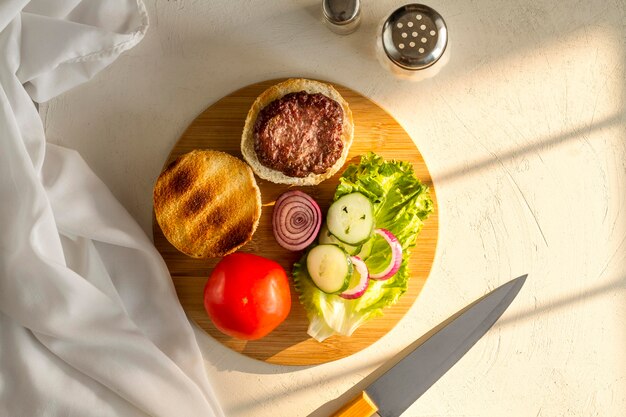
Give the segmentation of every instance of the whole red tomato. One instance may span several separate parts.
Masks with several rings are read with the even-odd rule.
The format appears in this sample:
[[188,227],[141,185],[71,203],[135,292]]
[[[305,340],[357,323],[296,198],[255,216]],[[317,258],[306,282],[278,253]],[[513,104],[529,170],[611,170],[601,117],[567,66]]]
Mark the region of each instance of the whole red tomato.
[[252,254],[237,252],[226,256],[220,260],[211,274],[205,286],[204,293],[204,306],[209,316],[218,329],[228,335],[239,339],[252,340],[261,338],[268,334],[284,321],[290,312],[291,304],[291,298],[288,280],[284,269],[277,262]]

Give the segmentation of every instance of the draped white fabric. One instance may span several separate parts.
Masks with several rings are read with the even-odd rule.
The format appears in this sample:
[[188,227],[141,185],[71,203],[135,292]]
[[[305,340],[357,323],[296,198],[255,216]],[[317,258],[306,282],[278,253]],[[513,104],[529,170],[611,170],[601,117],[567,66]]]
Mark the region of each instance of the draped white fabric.
[[0,4],[0,416],[22,417],[57,416],[223,416],[205,373],[202,358],[190,326],[178,302],[166,266],[147,236],[75,151],[46,143],[43,126],[33,101],[43,102],[88,79],[142,39],[149,25],[144,5],[138,0],[3,0]]

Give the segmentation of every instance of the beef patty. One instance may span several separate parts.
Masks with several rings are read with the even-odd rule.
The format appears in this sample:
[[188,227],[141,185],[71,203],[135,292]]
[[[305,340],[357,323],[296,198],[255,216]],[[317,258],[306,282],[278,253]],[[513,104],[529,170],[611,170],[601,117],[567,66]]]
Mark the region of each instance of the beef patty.
[[267,167],[281,172],[290,177],[306,177],[309,173],[322,174],[340,158],[344,146],[341,139],[343,119],[343,108],[336,101],[320,93],[310,94],[303,91],[288,94],[272,102],[260,111],[253,128],[254,148],[260,163]]

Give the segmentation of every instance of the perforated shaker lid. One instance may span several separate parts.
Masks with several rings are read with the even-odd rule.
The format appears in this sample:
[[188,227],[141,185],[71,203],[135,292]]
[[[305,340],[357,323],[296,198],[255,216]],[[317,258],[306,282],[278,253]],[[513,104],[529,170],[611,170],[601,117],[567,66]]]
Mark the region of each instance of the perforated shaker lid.
[[447,27],[442,17],[433,9],[423,4],[408,4],[397,9],[389,16],[383,25],[382,32],[382,43],[384,51],[391,61],[403,68],[409,70],[418,70],[426,68],[434,64],[443,54],[447,45]]

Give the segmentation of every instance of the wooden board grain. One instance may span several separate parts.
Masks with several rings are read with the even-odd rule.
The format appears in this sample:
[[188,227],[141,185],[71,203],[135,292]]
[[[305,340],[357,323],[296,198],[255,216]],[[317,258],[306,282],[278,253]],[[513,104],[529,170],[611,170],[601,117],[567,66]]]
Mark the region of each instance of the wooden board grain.
[[[429,172],[420,153],[407,133],[387,112],[365,97],[349,89],[335,84],[336,88],[348,102],[353,112],[355,128],[355,138],[346,163],[357,162],[359,156],[369,151],[375,152],[387,159],[399,159],[411,162],[419,179],[429,186],[435,209],[424,225],[409,261],[411,277],[408,290],[395,305],[386,308],[383,316],[370,321],[361,327],[350,337],[334,336],[320,343],[307,336],[308,320],[292,286],[292,310],[287,320],[268,336],[258,341],[242,341],[225,336],[214,327],[204,310],[202,295],[207,278],[218,259],[199,260],[191,258],[179,252],[166,240],[157,223],[153,222],[154,242],[169,268],[180,301],[188,316],[211,336],[230,348],[247,356],[271,363],[289,365],[312,365],[340,359],[366,348],[392,329],[414,303],[429,274],[435,253],[438,234],[438,212],[435,192]],[[224,151],[241,158],[240,139],[246,115],[253,101],[263,90],[283,80],[269,80],[250,85],[232,93],[210,106],[193,121],[176,144],[167,159],[167,164],[179,156],[194,149],[212,149]],[[259,226],[251,242],[240,250],[258,254],[277,261],[289,272],[301,253],[290,252],[280,247],[273,238],[271,220],[272,206],[278,196],[291,187],[275,184],[256,178],[262,194],[263,208]],[[313,195],[325,214],[343,169],[332,178],[314,187],[294,187]]]

